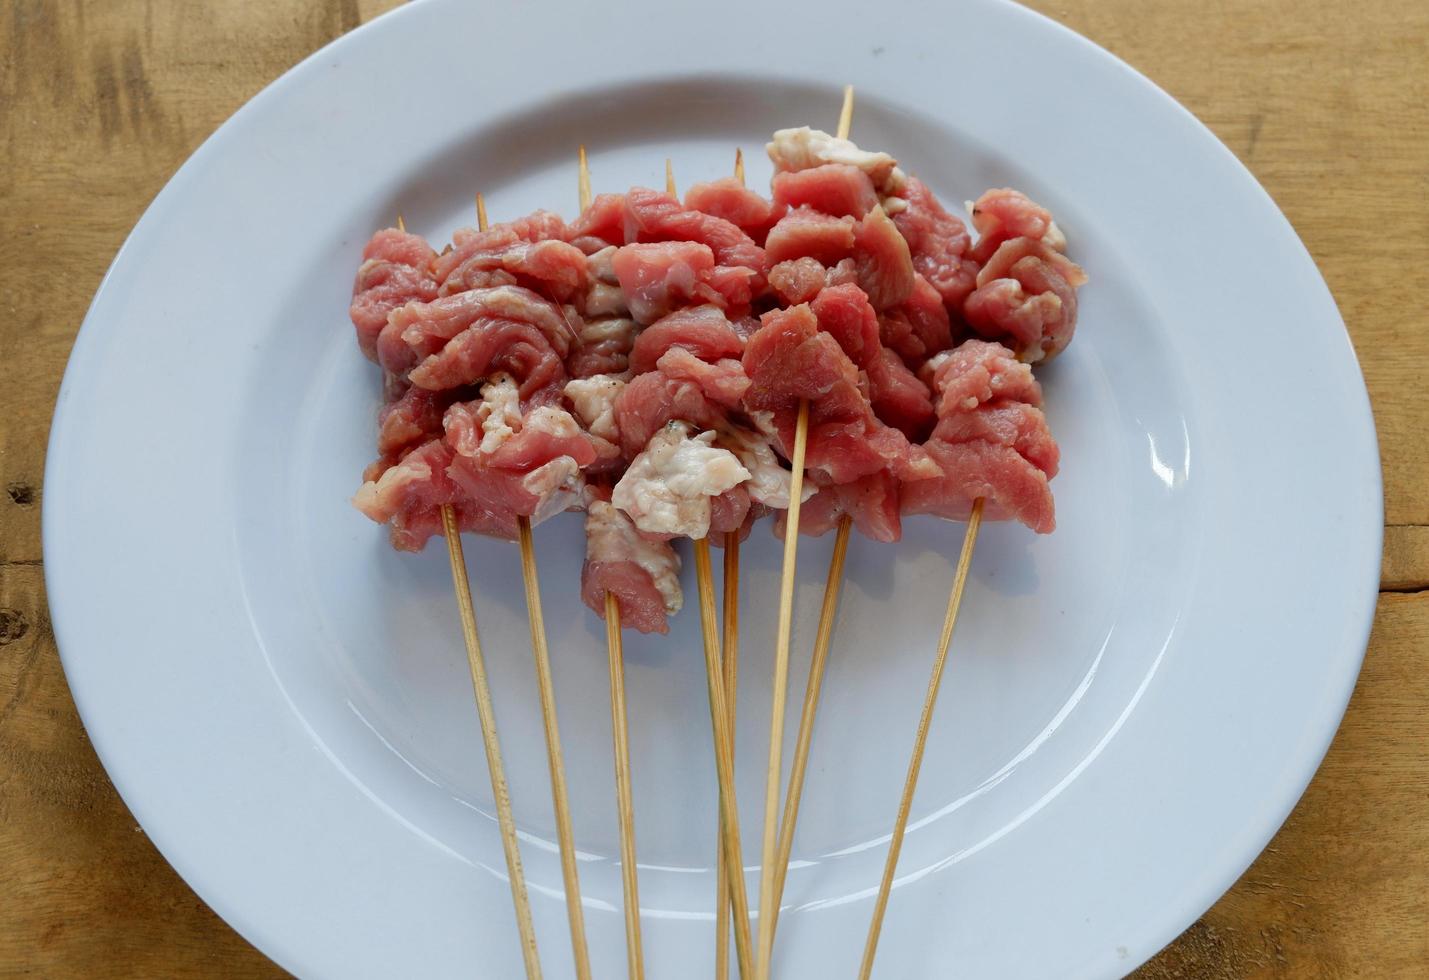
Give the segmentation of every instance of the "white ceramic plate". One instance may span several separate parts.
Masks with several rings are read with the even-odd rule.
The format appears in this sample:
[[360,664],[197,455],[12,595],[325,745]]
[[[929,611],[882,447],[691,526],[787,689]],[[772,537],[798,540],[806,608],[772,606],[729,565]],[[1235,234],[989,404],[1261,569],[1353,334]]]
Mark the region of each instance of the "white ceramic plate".
[[[1220,143],[1156,87],[1098,48],[1025,9],[991,1],[936,8],[895,0],[870,19],[864,3],[724,4],[719,13],[661,4],[468,4],[429,0],[380,19],[314,55],[253,100],[194,154],[141,220],[94,300],[64,379],[50,449],[44,529],[47,584],[66,671],[94,743],[125,799],[163,853],[218,912],[279,963],[304,976],[518,976],[518,946],[443,550],[401,556],[347,502],[371,450],[379,379],[357,351],[344,310],[361,243],[397,213],[437,242],[470,218],[477,189],[499,219],[545,205],[575,211],[575,144],[588,144],[598,190],[658,183],[668,154],[683,184],[727,173],[736,144],[749,152],[753,185],[769,177],[758,147],[778,125],[833,124],[843,83],[859,87],[854,137],[892,150],[951,204],[1008,183],[1052,207],[1089,274],[1077,343],[1042,376],[1065,467],[1055,482],[1060,529],[1048,538],[1000,525],[983,533],[880,950],[879,976],[1108,976],[1134,968],[1201,913],[1254,858],[1297,800],[1332,737],[1360,665],[1375,595],[1382,518],[1378,458],[1366,393],[1339,315],[1311,260],[1273,203]],[[780,977],[850,976],[856,964],[962,528],[918,519],[897,548],[855,541],[775,959]],[[650,976],[705,976],[711,965],[715,787],[694,608],[668,638],[627,641],[642,902]],[[624,975],[603,630],[577,599],[581,523],[571,514],[537,530],[593,958],[600,977]],[[572,969],[515,548],[484,539],[467,545],[547,974]],[[746,551],[738,767],[749,862],[756,860],[778,548],[764,529]],[[800,691],[830,541],[802,544],[793,688]]]

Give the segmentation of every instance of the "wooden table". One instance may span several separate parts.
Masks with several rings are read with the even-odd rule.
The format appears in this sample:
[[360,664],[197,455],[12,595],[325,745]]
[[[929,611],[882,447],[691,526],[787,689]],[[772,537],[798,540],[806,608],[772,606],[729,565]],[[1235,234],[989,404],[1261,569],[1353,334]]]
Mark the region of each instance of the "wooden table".
[[[1374,402],[1385,475],[1386,547],[1374,635],[1358,688],[1327,760],[1285,827],[1230,892],[1142,972],[1143,977],[1246,977],[1403,976],[1429,968],[1429,470],[1429,314],[1429,5],[1420,0],[1382,0],[1345,7],[1329,0],[1277,0],[1257,4],[1188,0],[1039,0],[1035,5],[1140,68],[1203,119],[1266,185],[1314,253],[1349,325]],[[147,203],[201,140],[262,86],[309,52],[393,5],[393,0],[251,0],[214,5],[126,0],[8,0],[0,9],[0,281],[0,531],[0,976],[269,976],[281,973],[206,908],[156,852],[112,789],[85,735],[65,684],[47,614],[39,531],[44,455],[52,404],[76,330],[106,266]]]

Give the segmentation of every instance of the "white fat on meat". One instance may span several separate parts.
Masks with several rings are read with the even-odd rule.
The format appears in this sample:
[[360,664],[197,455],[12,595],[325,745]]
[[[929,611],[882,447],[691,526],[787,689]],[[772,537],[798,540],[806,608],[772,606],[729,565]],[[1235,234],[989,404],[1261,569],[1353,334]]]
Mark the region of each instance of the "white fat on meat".
[[865,151],[849,140],[805,126],[776,131],[766,149],[776,172],[805,170],[831,163],[851,165],[867,173],[881,199],[898,202],[891,209],[885,204],[885,212],[892,214],[908,205],[900,196],[906,187],[906,175],[898,166],[895,158],[884,152]]
[[669,542],[649,539],[641,535],[628,517],[609,502],[593,498],[588,502],[585,526],[587,537],[587,560],[605,562],[630,561],[646,571],[651,577],[663,601],[666,612],[672,616],[682,608],[683,598],[678,579],[680,559]]
[[615,418],[615,402],[627,383],[614,375],[598,374],[588,378],[570,380],[564,388],[565,398],[572,404],[576,416],[590,434],[612,443],[619,443],[619,432]]
[[491,455],[519,431],[526,429],[543,432],[559,437],[570,437],[582,432],[575,419],[565,410],[549,406],[537,407],[523,417],[520,405],[519,391],[513,379],[507,374],[496,374],[482,387],[478,406],[475,410],[475,418],[483,434],[476,450],[477,454]]
[[513,379],[507,374],[496,374],[481,388],[480,399],[475,415],[483,434],[477,452],[484,454],[494,453],[522,427],[522,419],[518,389]]
[[[788,510],[792,483],[792,471],[783,467],[770,443],[771,437],[768,433],[759,433],[740,427],[732,427],[720,432],[719,441],[733,452],[740,462],[751,474],[745,486],[752,500],[775,509]],[[801,501],[808,501],[818,489],[805,480],[801,493]],[[772,417],[772,413],[758,412],[754,414]]]
[[652,437],[646,447],[633,461],[613,490],[612,503],[626,513],[640,530],[652,534],[679,535],[697,539],[707,536],[711,515],[711,499],[749,479],[751,474],[729,450],[714,446],[715,432],[707,431],[692,437],[688,423],[675,421],[668,424]]
[[540,502],[530,517],[531,526],[535,527],[550,517],[580,505],[585,487],[585,481],[575,460],[569,456],[560,456],[533,470],[520,480],[523,488],[539,498]]
[[[581,427],[568,411],[551,406],[540,406],[522,416],[518,388],[509,374],[495,374],[482,388],[474,415],[482,433],[475,455],[491,455],[520,431],[544,432],[560,439],[580,435]],[[540,500],[530,519],[533,526],[580,503],[585,484],[584,477],[576,460],[563,454],[532,470],[521,479],[521,486]],[[458,445],[456,451],[470,453],[466,446]]]

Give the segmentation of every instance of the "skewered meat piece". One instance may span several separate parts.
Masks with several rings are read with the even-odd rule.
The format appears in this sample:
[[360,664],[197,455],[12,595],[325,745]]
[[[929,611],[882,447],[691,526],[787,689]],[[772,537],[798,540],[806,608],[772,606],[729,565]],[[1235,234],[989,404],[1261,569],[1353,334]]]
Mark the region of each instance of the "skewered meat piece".
[[975,287],[978,264],[969,254],[970,238],[963,222],[943,208],[929,188],[917,178],[909,178],[904,195],[908,206],[892,219],[910,247],[914,267],[920,276],[937,291],[947,309],[956,313],[961,310],[963,302]]
[[586,507],[587,555],[581,573],[581,593],[583,601],[603,619],[605,615],[605,596],[609,592],[619,603],[621,624],[643,633],[668,633],[668,617],[678,613],[684,601],[678,579],[680,560],[669,541],[653,540],[640,534],[630,519],[608,501],[592,493]]
[[966,299],[963,312],[968,324],[981,336],[1007,342],[1020,359],[1033,363],[1053,358],[1069,344],[1077,322],[1077,289],[1088,280],[1079,266],[1040,240],[1024,237],[1004,241],[977,275],[977,289]]
[[965,520],[977,498],[986,498],[985,514],[988,520],[1016,519],[1038,533],[1048,533],[1055,528],[1055,509],[1048,481],[1057,473],[1059,454],[1041,409],[1041,390],[1029,367],[1001,345],[972,339],[931,361],[926,368],[938,397],[938,425],[923,448],[941,473],[930,479],[904,481],[901,490],[904,514],[926,513],[954,520]]
[[376,362],[378,337],[387,322],[388,314],[394,309],[412,301],[429,301],[436,298],[439,285],[429,270],[436,253],[422,237],[389,227],[376,232],[364,248],[363,261],[356,276],[349,313],[357,333],[359,348],[368,359]]
[[748,188],[732,176],[710,182],[695,184],[686,192],[684,202],[686,207],[727,221],[737,226],[758,245],[762,245],[770,229],[786,209]]

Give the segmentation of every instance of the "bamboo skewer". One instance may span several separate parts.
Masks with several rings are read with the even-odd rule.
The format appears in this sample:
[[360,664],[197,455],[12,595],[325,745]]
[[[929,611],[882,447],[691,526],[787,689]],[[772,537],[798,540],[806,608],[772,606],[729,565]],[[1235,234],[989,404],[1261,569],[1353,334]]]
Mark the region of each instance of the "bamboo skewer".
[[[510,794],[499,744],[493,703],[486,674],[459,528],[454,508],[449,503],[441,506],[443,530],[448,549],[453,586],[456,599],[497,815],[519,934],[525,973],[528,980],[540,980],[541,971],[533,923],[511,807]],[[400,214],[397,219],[398,229],[405,232],[405,223]]]
[[[724,577],[722,649],[723,679],[726,693],[732,754],[736,724],[738,636],[738,597],[740,537],[739,531],[726,532],[724,542]],[[730,907],[729,883],[724,850],[724,836],[722,828],[717,838],[716,889],[716,941],[715,980],[728,980],[728,943]],[[743,185],[745,177],[742,149],[736,149],[734,176]]]
[[938,694],[982,518],[984,498],[977,498],[973,504],[955,572],[944,622],[940,634],[933,667],[918,726],[887,856],[859,972],[859,980],[869,980],[879,937],[919,775],[932,715]]
[[523,516],[517,519],[522,567],[540,702],[545,733],[562,874],[577,980],[590,980],[590,969],[573,836],[550,664],[529,518]]
[[[772,710],[761,858],[760,913],[769,917],[774,895],[778,801],[782,772],[782,749],[785,709],[787,697],[788,654],[792,627],[792,611],[803,475],[806,450],[809,407],[807,401],[800,401],[791,462],[792,470],[789,508],[787,512],[776,636],[775,660],[772,685]],[[768,980],[770,967],[773,934],[766,917],[759,930],[759,958],[756,976],[760,980]]]
[[776,929],[806,772],[816,713],[826,667],[852,523],[850,517],[844,516],[839,523],[830,562],[822,606],[803,704],[778,845],[774,899],[769,914],[767,927],[772,937]]
[[[641,980],[644,974],[643,951],[640,920],[627,708],[626,703],[621,614],[618,599],[608,591],[605,596],[605,615],[608,651],[616,790],[620,836],[624,913],[627,953],[627,967],[630,980]],[[580,208],[582,212],[591,205],[592,197],[589,169],[585,145],[578,149],[578,183]]]
[[494,710],[484,666],[460,535],[454,510],[450,505],[443,505],[442,518],[478,714],[497,813],[519,933],[526,976],[530,980],[540,980],[541,972],[534,929],[511,808],[510,794],[499,747]]
[[[723,649],[722,654],[723,680],[727,702],[727,712],[732,754],[736,720],[738,664],[738,581],[740,542],[738,531],[726,532],[724,546]],[[718,838],[716,928],[716,980],[728,980],[728,941],[731,907],[728,870],[725,858],[725,837],[722,828]]]
[[613,593],[607,592],[605,599],[606,623],[611,691],[612,728],[615,747],[615,772],[621,841],[621,853],[628,973],[631,980],[640,980],[644,973],[638,890],[638,873],[636,861],[629,741],[624,680],[622,628],[618,601]]
[[[521,515],[518,519],[518,539],[541,711],[546,742],[562,874],[577,980],[590,980],[590,969],[574,843],[548,648],[529,518]],[[487,230],[488,223],[484,197],[478,193],[476,203],[479,230]]]
[[725,843],[724,858],[733,912],[736,953],[741,977],[753,977],[754,957],[750,931],[747,893],[744,880],[737,805],[733,777],[733,744],[724,681],[721,671],[718,630],[708,540],[704,537],[693,542],[699,592],[703,638],[717,774],[720,790],[720,824]]
[[[737,962],[742,977],[753,977],[754,951],[749,922],[748,898],[743,873],[743,864],[734,781],[733,740],[730,709],[725,692],[708,538],[693,541],[700,606],[720,804],[719,825],[724,844],[723,858],[733,911]],[[677,192],[671,159],[666,158],[666,192],[675,197]]]
[[851,130],[851,123],[854,106],[854,86],[846,85],[844,91],[839,120],[836,135],[839,139],[847,139]]

